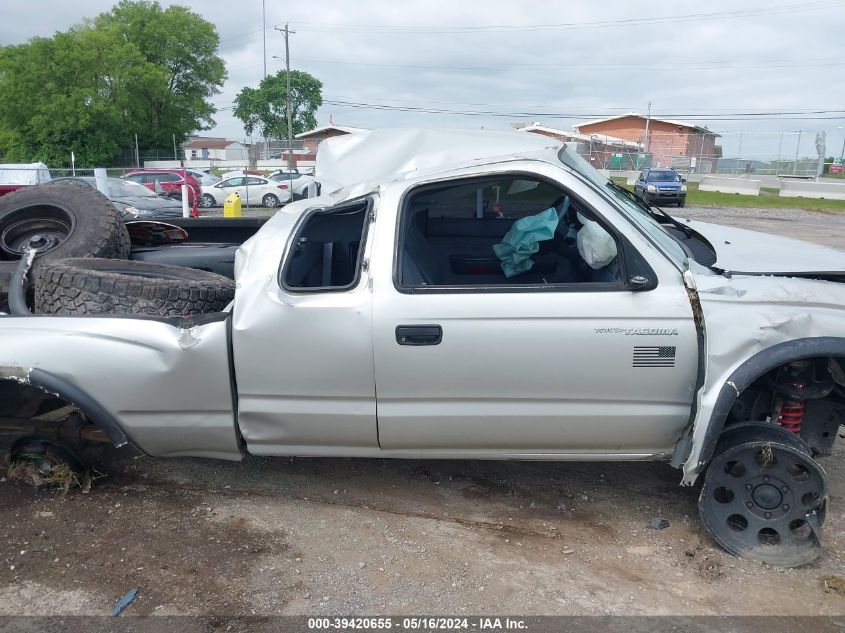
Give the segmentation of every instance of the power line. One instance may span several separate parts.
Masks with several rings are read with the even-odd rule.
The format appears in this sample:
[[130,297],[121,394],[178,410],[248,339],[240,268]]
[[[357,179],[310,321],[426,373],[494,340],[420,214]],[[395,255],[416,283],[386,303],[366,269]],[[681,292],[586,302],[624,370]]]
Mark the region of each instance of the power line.
[[820,10],[842,5],[841,1],[822,0],[813,2],[795,3],[738,10],[625,19],[547,24],[510,25],[500,24],[479,26],[465,25],[452,26],[440,25],[418,26],[400,25],[347,24],[312,22],[302,21],[298,23],[302,30],[331,32],[344,31],[403,34],[414,33],[438,34],[473,33],[495,33],[526,32],[626,27],[718,19],[734,19]]
[[[562,112],[504,112],[488,110],[460,110],[424,107],[393,105],[377,103],[325,100],[324,105],[353,108],[431,114],[439,114],[463,116],[485,116],[514,118],[537,117],[570,119],[601,118],[618,115],[605,112],[584,113]],[[764,120],[768,119],[787,120],[809,120],[842,119],[845,114],[845,110],[810,110],[808,111],[789,111],[730,113],[715,114],[711,113],[703,114],[660,114],[661,118],[685,118],[708,121]]]
[[412,64],[361,62],[337,59],[328,59],[301,57],[301,61],[352,66],[424,69],[460,71],[498,71],[509,70],[555,72],[592,72],[596,70],[643,71],[666,70],[709,70],[722,69],[797,68],[845,65],[843,58],[821,58],[801,60],[773,60],[761,62],[733,62],[729,60],[663,64],[638,62],[634,63],[598,63],[592,62],[567,65],[548,64],[510,63],[495,65],[473,66],[449,64]]
[[[412,33],[438,34],[531,32],[540,31],[596,29],[657,25],[669,22],[684,22],[706,20],[734,19],[767,15],[777,15],[808,11],[813,11],[842,6],[842,0],[818,0],[810,2],[797,3],[738,10],[625,19],[615,20],[591,21],[551,24],[463,26],[432,25],[426,26],[357,24],[326,23],[316,22],[298,22],[300,30],[340,32],[367,32],[407,34]],[[242,38],[276,28],[274,25],[221,38],[220,43]]]
[[[369,99],[378,102],[392,102],[418,104],[455,105],[518,108],[559,109],[569,107],[556,104],[493,103],[489,102],[475,102],[434,100],[415,98],[401,98],[370,95]],[[760,111],[767,112],[771,109],[757,106],[723,106],[716,108],[707,108],[699,106],[686,106],[673,105],[664,107],[670,107],[678,111],[690,111],[696,109],[712,114],[729,114],[735,112],[745,112]],[[583,106],[594,111],[598,109],[609,111],[631,112],[637,109],[629,106],[601,106]],[[324,95],[325,99],[335,101],[355,101],[359,98],[355,96],[334,94],[335,95]],[[824,111],[837,111],[835,107],[827,107]],[[656,116],[668,117],[668,114],[656,113]],[[604,116],[611,116],[609,113]]]

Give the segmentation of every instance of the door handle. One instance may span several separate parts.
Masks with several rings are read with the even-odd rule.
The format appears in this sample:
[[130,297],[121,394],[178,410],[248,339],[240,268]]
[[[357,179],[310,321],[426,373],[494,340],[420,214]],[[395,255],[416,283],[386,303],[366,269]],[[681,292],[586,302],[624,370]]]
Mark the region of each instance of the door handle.
[[438,345],[442,340],[442,327],[439,325],[401,325],[396,327],[396,340],[399,345],[419,346],[426,345]]

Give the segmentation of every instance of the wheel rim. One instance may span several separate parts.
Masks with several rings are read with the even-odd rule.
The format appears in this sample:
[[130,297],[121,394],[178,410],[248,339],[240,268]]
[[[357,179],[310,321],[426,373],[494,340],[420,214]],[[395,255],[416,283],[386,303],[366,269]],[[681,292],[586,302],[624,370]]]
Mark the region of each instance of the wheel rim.
[[213,206],[215,201],[214,200],[210,195],[206,194],[205,193],[202,197],[202,206],[206,208],[209,208]]
[[10,214],[0,227],[0,250],[5,259],[19,259],[31,248],[36,248],[39,255],[52,251],[63,243],[73,231],[74,227],[73,217],[62,209],[55,207],[36,206],[25,208]]
[[264,197],[263,203],[265,207],[274,207],[278,205],[278,200],[274,195],[269,194]]
[[765,441],[753,441],[734,446],[717,455],[709,466],[699,501],[699,510],[705,526],[716,542],[731,553],[779,566],[792,567],[808,563],[818,557],[821,551],[819,530],[824,517],[827,494],[827,477],[819,465],[805,453],[783,444]]

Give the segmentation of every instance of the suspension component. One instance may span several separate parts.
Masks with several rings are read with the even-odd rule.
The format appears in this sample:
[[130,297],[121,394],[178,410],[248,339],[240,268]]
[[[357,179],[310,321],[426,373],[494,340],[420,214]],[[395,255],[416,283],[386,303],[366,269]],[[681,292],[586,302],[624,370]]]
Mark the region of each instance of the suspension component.
[[[795,400],[791,399],[783,402],[780,409],[780,415],[778,421],[784,428],[796,434],[800,434],[802,425],[803,418],[806,407],[805,402],[801,400]],[[803,386],[795,386],[800,389]]]

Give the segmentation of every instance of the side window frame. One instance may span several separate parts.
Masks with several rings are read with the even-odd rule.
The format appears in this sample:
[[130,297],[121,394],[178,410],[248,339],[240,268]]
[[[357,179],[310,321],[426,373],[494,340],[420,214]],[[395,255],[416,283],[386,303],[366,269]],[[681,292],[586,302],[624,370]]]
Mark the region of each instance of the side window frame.
[[[284,252],[277,276],[277,281],[280,287],[285,293],[293,295],[309,295],[330,292],[344,292],[354,290],[359,286],[362,276],[364,256],[373,216],[374,201],[371,196],[347,201],[332,207],[316,207],[305,212],[292,232]],[[342,286],[298,287],[291,287],[285,281],[295,252],[296,246],[304,230],[313,216],[323,214],[328,215],[354,209],[365,204],[364,211],[365,215],[358,250],[358,254],[355,265],[355,273],[350,283]]]
[[[447,181],[443,180],[415,185],[402,194],[399,204],[399,211],[394,236],[392,275],[394,289],[403,294],[457,294],[548,292],[614,292],[647,291],[656,288],[658,284],[656,274],[647,261],[621,233],[599,212],[575,193],[552,179],[533,173],[514,171],[482,176],[473,176],[457,178]],[[431,188],[442,188],[446,181],[456,185],[499,181],[504,177],[525,178],[549,184],[560,189],[588,210],[616,242],[621,282],[578,282],[551,284],[456,285],[405,285],[401,284],[404,241],[408,219],[409,202],[419,191]],[[629,281],[636,276],[643,276],[649,280],[647,284],[634,288]]]

